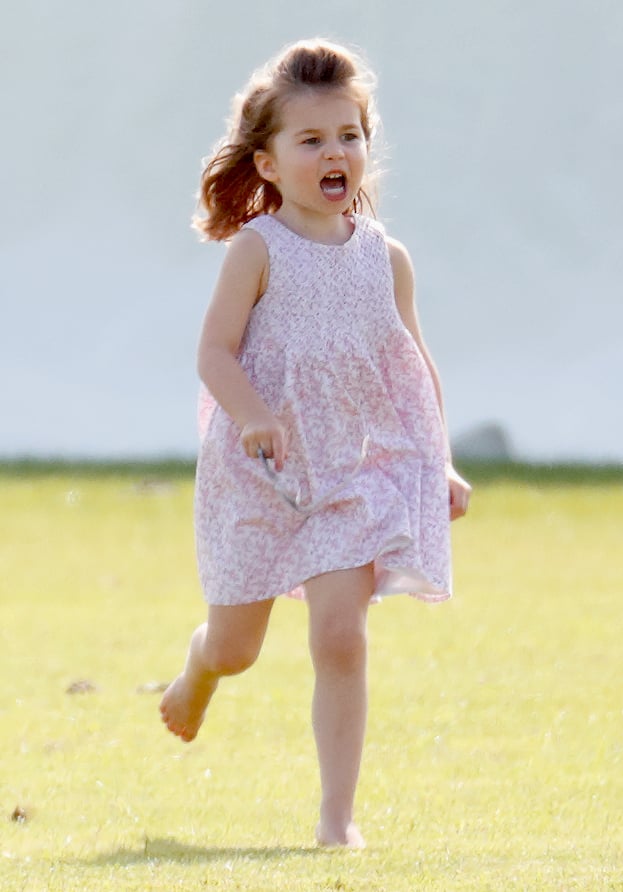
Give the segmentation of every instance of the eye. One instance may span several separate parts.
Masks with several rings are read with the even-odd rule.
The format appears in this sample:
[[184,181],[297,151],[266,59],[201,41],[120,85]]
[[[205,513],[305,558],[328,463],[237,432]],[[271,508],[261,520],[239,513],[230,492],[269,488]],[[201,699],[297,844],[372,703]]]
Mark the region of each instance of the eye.
[[348,142],[355,141],[359,140],[360,136],[358,132],[353,131],[344,133],[343,137],[344,141]]
[[319,137],[315,136],[311,136],[304,139],[303,142],[304,145],[316,145],[320,143],[320,141]]

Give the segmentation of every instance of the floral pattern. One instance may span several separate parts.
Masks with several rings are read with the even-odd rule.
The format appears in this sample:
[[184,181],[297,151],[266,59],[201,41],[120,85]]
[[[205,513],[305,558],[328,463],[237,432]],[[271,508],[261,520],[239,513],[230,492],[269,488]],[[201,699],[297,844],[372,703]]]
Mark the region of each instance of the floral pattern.
[[[271,263],[267,292],[251,312],[238,358],[256,389],[289,431],[289,454],[277,488],[260,461],[247,457],[239,443],[239,428],[202,387],[199,410],[201,444],[195,492],[195,527],[200,577],[206,600],[212,604],[241,604],[285,594],[301,597],[304,580],[322,573],[375,563],[376,595],[407,593],[426,601],[440,601],[450,597],[449,495],[445,471],[445,436],[433,383],[427,366],[396,308],[388,249],[382,227],[370,218],[354,215],[354,233],[343,246],[323,245],[296,235],[273,216],[264,215],[246,224],[263,236]],[[300,489],[301,503],[312,507],[308,512],[297,512],[279,493],[278,489]]]

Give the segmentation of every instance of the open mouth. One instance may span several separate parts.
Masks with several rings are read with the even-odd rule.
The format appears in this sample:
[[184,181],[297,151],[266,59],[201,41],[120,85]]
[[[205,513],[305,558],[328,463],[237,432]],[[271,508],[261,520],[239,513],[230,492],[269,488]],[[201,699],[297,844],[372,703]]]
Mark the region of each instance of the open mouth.
[[347,182],[345,174],[337,172],[327,174],[321,181],[320,185],[322,192],[329,200],[338,201],[346,197],[347,191]]

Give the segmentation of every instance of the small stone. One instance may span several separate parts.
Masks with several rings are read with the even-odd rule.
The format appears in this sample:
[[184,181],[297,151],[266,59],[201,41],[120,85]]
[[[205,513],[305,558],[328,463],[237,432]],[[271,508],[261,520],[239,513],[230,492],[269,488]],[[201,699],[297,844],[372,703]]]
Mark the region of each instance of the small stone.
[[96,685],[92,682],[86,679],[80,679],[71,683],[66,690],[66,694],[77,694],[90,693],[96,691],[97,689]]
[[18,823],[24,823],[29,820],[30,816],[26,808],[21,806],[17,805],[14,809],[11,815],[11,821]]

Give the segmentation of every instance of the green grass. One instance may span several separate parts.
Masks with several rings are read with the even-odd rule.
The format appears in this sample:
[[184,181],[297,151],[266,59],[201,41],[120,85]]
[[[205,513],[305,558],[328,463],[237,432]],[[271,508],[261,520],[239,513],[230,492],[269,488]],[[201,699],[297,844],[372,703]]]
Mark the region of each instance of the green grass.
[[[326,852],[312,846],[317,797],[316,763],[309,719],[312,676],[306,649],[306,610],[287,599],[277,604],[262,657],[251,672],[223,683],[198,740],[186,747],[164,732],[157,715],[158,694],[140,688],[168,680],[179,670],[189,633],[204,616],[194,565],[191,473],[188,465],[104,467],[21,463],[0,467],[0,889],[4,892],[123,892],[127,890],[250,890],[254,892],[484,892],[488,890],[623,890],[623,748],[620,531],[623,512],[623,475],[620,469],[467,468],[476,485],[470,517],[454,526],[455,599],[430,608],[401,596],[370,610],[370,717],[357,814],[370,846],[364,853]],[[96,688],[83,694],[65,692],[76,680],[89,680]],[[24,810],[25,820],[10,819],[17,805]]]

